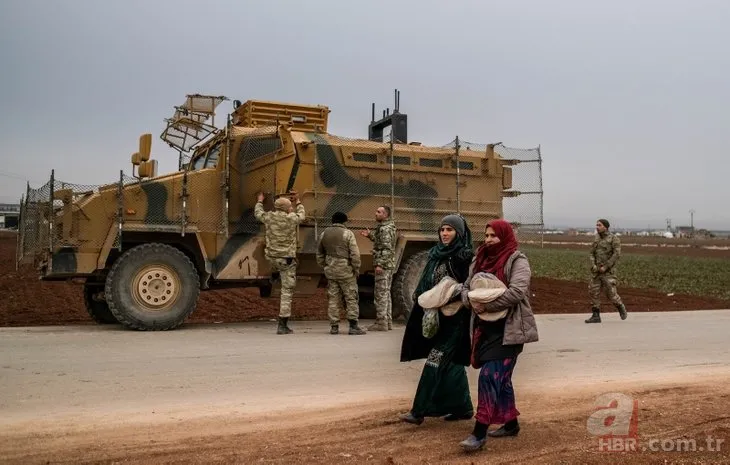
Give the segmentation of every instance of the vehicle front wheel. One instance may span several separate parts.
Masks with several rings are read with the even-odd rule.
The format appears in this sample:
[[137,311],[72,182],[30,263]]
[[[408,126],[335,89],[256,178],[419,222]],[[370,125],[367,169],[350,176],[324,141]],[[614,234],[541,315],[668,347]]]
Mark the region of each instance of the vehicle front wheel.
[[178,327],[195,310],[200,290],[199,276],[193,263],[183,252],[169,245],[157,243],[150,243],[137,246],[126,251],[113,265],[107,277],[105,285],[105,295],[109,308],[116,319],[127,327],[139,330],[168,330]]

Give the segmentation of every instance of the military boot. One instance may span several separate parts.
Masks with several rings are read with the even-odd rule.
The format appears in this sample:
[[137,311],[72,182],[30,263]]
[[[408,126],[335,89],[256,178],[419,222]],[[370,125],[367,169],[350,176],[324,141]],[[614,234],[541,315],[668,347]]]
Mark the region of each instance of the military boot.
[[585,323],[601,323],[600,312],[601,311],[597,308],[593,308],[592,311],[592,316],[588,319],[585,320]]
[[293,333],[293,329],[292,331],[288,326],[288,318],[284,318],[280,317],[278,321],[278,322],[277,334],[289,334]]
[[331,324],[330,334],[331,334],[335,335],[339,333],[339,324]]
[[371,325],[366,329],[369,331],[388,331],[387,322],[384,320],[377,319],[375,323]]
[[363,335],[367,333],[363,330],[363,329],[358,326],[358,324],[357,320],[349,320],[349,325],[350,323],[348,335]]
[[625,320],[627,317],[627,311],[625,306],[622,302],[621,304],[617,306],[618,311],[622,320]]

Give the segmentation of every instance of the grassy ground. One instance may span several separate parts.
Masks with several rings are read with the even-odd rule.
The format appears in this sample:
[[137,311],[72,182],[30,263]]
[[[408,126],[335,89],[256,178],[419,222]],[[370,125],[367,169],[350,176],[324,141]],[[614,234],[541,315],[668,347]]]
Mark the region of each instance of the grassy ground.
[[[730,300],[730,260],[710,258],[695,258],[654,255],[635,255],[623,253],[617,267],[617,273],[620,285],[639,288],[650,288],[669,293],[674,292],[702,296],[710,296]],[[587,251],[545,248],[524,245],[521,249],[529,257],[534,276],[587,282],[590,270],[590,259]]]

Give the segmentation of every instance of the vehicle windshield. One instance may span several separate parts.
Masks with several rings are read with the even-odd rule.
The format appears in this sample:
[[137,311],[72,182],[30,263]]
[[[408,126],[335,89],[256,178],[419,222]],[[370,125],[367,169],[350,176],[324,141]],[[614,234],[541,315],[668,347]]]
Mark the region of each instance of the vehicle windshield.
[[192,171],[196,171],[201,169],[216,168],[219,157],[221,145],[219,144],[214,146],[209,149],[202,152],[193,159],[189,169]]

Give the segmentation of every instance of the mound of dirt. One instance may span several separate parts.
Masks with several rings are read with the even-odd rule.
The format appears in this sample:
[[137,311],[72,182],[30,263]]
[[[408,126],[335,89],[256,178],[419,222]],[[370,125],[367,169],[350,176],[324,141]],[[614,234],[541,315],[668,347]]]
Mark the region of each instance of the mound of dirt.
[[[84,307],[81,285],[64,282],[49,282],[39,281],[36,271],[29,267],[15,268],[16,234],[2,232],[0,238],[0,326],[33,326],[44,325],[93,324]],[[198,307],[187,323],[226,323],[273,319],[278,315],[278,299],[260,298],[257,288],[212,290],[201,293]],[[534,278],[532,285],[532,297],[531,302],[536,313],[589,313],[590,308],[586,283],[540,278]],[[655,290],[623,288],[618,289],[629,311],[668,311],[730,308],[730,302],[718,299],[684,295],[668,296]],[[293,319],[326,319],[327,298],[325,289],[319,289],[313,297],[295,299],[292,310]],[[616,311],[605,304],[606,311]]]

